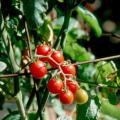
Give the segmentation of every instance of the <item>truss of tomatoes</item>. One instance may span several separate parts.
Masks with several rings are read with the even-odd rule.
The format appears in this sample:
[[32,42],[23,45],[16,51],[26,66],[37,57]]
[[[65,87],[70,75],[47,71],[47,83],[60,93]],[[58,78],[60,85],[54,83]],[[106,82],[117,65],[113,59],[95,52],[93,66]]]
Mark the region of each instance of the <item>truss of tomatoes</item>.
[[80,88],[76,80],[73,80],[74,77],[75,79],[76,73],[76,69],[75,65],[72,64],[65,61],[64,62],[64,57],[61,51],[55,50],[57,51],[53,51],[53,49],[47,45],[45,44],[41,44],[36,47],[35,53],[36,55],[39,59],[35,61],[30,64],[30,71],[34,78],[41,79],[47,74],[47,68],[45,63],[47,62],[54,68],[58,69],[59,77],[56,76],[51,78],[48,82],[48,89],[50,93],[54,94],[58,94],[59,96],[60,101],[64,104],[71,104],[75,101],[74,100],[79,104],[83,104],[87,102],[88,100],[88,95],[86,91],[84,89]]

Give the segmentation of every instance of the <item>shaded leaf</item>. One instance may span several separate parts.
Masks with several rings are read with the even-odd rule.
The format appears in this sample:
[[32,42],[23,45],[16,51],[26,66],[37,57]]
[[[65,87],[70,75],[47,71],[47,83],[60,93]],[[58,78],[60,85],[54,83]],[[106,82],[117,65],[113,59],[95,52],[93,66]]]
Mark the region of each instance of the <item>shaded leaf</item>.
[[2,119],[5,120],[22,120],[20,118],[20,114],[17,113],[19,112],[14,111],[16,112],[12,112],[9,114],[4,118]]
[[46,10],[47,6],[46,2],[44,1],[46,0],[22,0],[23,4],[23,10],[26,18],[28,22],[30,27],[33,28],[40,27],[44,22],[44,14]]
[[92,97],[86,104],[81,105],[77,105],[77,120],[97,120],[99,112],[100,106],[100,102],[97,96],[93,99]]

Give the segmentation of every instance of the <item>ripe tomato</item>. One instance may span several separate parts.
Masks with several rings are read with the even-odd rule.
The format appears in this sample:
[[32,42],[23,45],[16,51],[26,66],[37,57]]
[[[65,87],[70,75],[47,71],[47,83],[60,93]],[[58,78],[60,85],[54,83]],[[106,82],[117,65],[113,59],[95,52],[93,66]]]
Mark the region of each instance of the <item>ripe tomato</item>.
[[30,64],[30,71],[34,78],[40,79],[44,77],[47,73],[47,69],[46,64],[39,60],[37,60],[37,61]]
[[44,62],[49,62],[49,58],[47,57],[43,58],[40,58],[38,59]]
[[75,93],[78,89],[78,85],[77,81],[74,81],[66,80],[66,84],[67,84],[69,90],[73,93]]
[[48,90],[52,93],[57,94],[61,93],[64,85],[62,80],[60,79],[55,80],[54,78],[51,78],[48,83]]
[[[50,65],[52,66],[53,68],[57,68],[58,66],[56,64],[55,62],[57,62],[58,64],[60,64],[64,62],[64,57],[63,54],[61,53],[61,51],[56,51],[52,53],[51,57],[54,61],[51,60],[49,60]],[[54,62],[54,61],[56,61]]]
[[38,45],[36,48],[36,54],[46,56],[50,54],[52,50],[53,49],[48,46],[49,45],[41,44],[43,45]]
[[59,97],[61,102],[64,104],[72,104],[74,100],[74,96],[72,92],[69,90],[65,91],[67,92],[62,92]]
[[76,102],[79,104],[85,104],[88,100],[88,96],[87,92],[83,89],[78,89],[74,95],[75,97]]
[[70,64],[71,65],[61,65],[62,71],[63,69],[64,74],[70,74],[74,77],[76,74],[76,67],[74,65]]

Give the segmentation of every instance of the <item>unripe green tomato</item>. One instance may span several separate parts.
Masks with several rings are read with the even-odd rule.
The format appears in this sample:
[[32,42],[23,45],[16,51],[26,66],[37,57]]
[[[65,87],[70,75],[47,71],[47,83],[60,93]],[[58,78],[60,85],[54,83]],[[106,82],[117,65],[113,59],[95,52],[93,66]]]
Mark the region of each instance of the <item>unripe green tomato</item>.
[[88,97],[89,98],[87,93],[84,89],[80,88],[81,89],[78,89],[74,95],[75,97],[75,101],[76,99],[77,104],[84,104],[88,101]]

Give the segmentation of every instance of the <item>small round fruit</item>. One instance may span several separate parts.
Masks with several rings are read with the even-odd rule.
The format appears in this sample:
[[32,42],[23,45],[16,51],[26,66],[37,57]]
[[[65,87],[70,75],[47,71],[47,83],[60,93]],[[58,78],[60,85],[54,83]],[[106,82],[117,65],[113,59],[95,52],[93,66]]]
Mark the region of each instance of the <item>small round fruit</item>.
[[62,71],[63,69],[64,74],[69,74],[73,76],[73,78],[76,74],[76,67],[72,64],[68,64],[70,65],[61,65]]
[[[64,62],[64,57],[63,54],[61,53],[61,51],[55,51],[52,53],[51,57],[54,61],[51,60],[49,60],[49,62],[52,67],[55,68],[59,67],[57,66],[57,64],[62,64]],[[56,61],[54,62],[54,61]],[[57,62],[55,63],[55,62]],[[56,64],[56,63],[58,63]]]
[[38,45],[36,48],[36,54],[46,56],[50,54],[52,50],[48,45],[42,44],[43,45]]
[[48,81],[48,89],[51,93],[56,94],[60,94],[62,91],[64,85],[62,80],[60,79],[54,80],[56,79],[52,78]]
[[72,92],[69,90],[66,91],[61,93],[59,97],[61,102],[64,104],[72,104],[74,100],[74,96]]
[[73,93],[75,93],[78,89],[78,85],[77,81],[73,80],[75,81],[67,80],[66,79],[66,83],[69,90]]
[[78,89],[74,95],[75,97],[76,102],[79,104],[85,104],[88,100],[88,96],[87,92],[83,89]]
[[47,68],[45,63],[39,60],[37,60],[37,61],[30,64],[30,71],[34,78],[40,79],[44,77],[47,73]]

